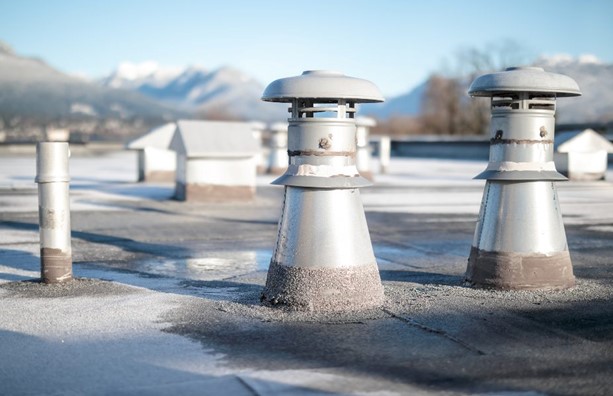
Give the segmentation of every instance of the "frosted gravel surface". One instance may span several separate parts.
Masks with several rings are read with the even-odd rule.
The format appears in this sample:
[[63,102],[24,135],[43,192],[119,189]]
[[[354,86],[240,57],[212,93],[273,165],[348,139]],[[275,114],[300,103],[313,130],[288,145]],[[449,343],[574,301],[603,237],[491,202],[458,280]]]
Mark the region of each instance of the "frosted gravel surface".
[[169,200],[172,184],[137,185],[134,153],[73,155],[71,192],[74,272],[78,279],[65,285],[45,285],[35,281],[39,275],[37,209],[33,157],[21,153],[0,158],[0,367],[0,393],[13,395],[64,394],[122,395],[209,394],[263,395],[300,394],[428,395],[437,394],[530,395],[555,394],[607,395],[613,387],[613,244],[613,187],[610,182],[562,183],[557,184],[578,286],[558,292],[501,292],[469,289],[462,284],[484,182],[471,179],[485,167],[485,162],[393,158],[388,175],[376,175],[376,185],[361,192],[385,294],[383,307],[366,311],[317,314],[269,308],[259,303],[276,234],[283,189],[269,186],[272,176],[258,176],[258,197],[253,203],[241,205],[193,205]]

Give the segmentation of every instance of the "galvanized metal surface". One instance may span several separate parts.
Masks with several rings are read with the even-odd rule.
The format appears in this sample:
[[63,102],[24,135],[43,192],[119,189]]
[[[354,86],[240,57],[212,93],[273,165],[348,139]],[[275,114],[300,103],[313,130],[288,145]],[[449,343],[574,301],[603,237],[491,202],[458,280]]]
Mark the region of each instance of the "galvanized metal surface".
[[556,189],[554,183],[549,181],[512,182],[494,181],[487,181],[485,188],[473,244],[481,250],[514,253],[532,253],[547,254],[567,250],[566,237]]
[[37,144],[37,153],[36,172],[35,183],[41,183],[64,182],[69,182],[70,178],[68,169],[68,159],[70,155],[68,143],[62,142],[42,142]]
[[275,81],[266,88],[263,99],[268,101],[291,102],[288,132],[288,149],[289,163],[286,173],[272,183],[285,185],[285,196],[276,244],[262,300],[271,305],[281,304],[295,309],[325,311],[359,310],[379,306],[383,301],[383,294],[362,205],[357,187],[369,185],[368,181],[359,175],[356,165],[356,141],[355,104],[359,102],[375,102],[383,100],[378,88],[368,81],[348,77],[336,72],[322,71],[308,71],[299,76]]
[[572,96],[581,95],[578,86],[570,77],[544,72],[541,68],[509,68],[506,72],[490,74],[476,78],[468,92],[473,96],[492,96],[492,110],[490,155],[488,167],[476,179],[487,179],[465,279],[473,286],[510,289],[561,288],[574,286],[574,278],[557,193],[553,181],[567,179],[557,171],[553,160],[555,96]]
[[356,127],[353,119],[313,118],[296,119],[292,118],[289,123],[288,138],[288,145],[289,165],[285,174],[273,182],[273,184],[301,187],[330,188],[352,188],[371,185],[369,181],[360,176],[355,163],[356,141]]
[[69,173],[68,169],[69,147],[67,142],[42,142],[37,145],[37,174],[35,180],[38,184],[39,218],[41,265],[41,278],[46,283],[61,283],[72,279],[72,266],[71,233],[69,201]]
[[577,96],[581,95],[580,89],[575,81],[571,78],[567,76],[549,72],[545,72],[541,67],[510,67],[503,72],[493,73],[480,76],[472,83],[468,91],[471,96],[481,96],[490,97],[497,93],[520,92],[528,92],[555,93],[557,97],[570,96]]
[[[564,176],[556,171],[553,159],[554,130],[555,126],[554,111],[543,109],[533,109],[502,107],[493,107],[490,130],[490,153],[489,164],[485,171],[475,177],[477,179],[500,180],[567,180]],[[531,101],[526,97],[525,102]]]
[[359,267],[367,265],[376,265],[359,191],[358,189],[316,189],[291,187],[286,190],[281,219],[279,223],[278,241],[271,261],[287,266],[297,266],[305,268],[338,268]]
[[290,77],[276,80],[269,84],[263,93],[262,100],[274,102],[291,102],[298,98],[317,98],[321,104],[331,101],[336,102],[340,99],[348,99],[356,103],[379,102],[385,101],[380,91],[372,82],[357,78],[346,76],[339,72],[327,70],[311,70],[303,72],[301,76]]

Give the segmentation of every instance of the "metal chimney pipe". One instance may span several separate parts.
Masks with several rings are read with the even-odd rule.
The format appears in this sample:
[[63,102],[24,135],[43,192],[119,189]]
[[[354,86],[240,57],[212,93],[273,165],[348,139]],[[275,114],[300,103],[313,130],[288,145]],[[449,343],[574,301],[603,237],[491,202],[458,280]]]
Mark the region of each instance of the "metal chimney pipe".
[[356,142],[357,146],[356,159],[356,165],[360,175],[371,181],[373,180],[373,173],[371,169],[371,154],[369,140],[370,128],[376,126],[376,119],[369,117],[356,117],[356,124],[357,128],[356,135]]
[[270,149],[267,173],[277,175],[283,174],[287,169],[289,160],[287,151],[288,139],[288,124],[284,122],[277,122],[270,126],[271,137],[270,138]]
[[577,96],[581,94],[575,81],[566,76],[545,72],[542,68],[528,67],[513,67],[503,72],[484,75],[473,81],[468,93],[472,96],[490,97],[492,113],[491,124],[490,156],[488,167],[475,178],[487,180],[466,273],[466,283],[476,287],[504,289],[544,289],[573,287],[574,279],[560,207],[554,182],[567,179],[556,171],[553,160],[554,130],[554,120],[556,97]]
[[320,311],[337,311],[367,309],[379,306],[383,300],[383,290],[358,189],[371,183],[359,175],[355,162],[356,148],[356,126],[354,116],[356,103],[384,101],[378,88],[366,80],[348,77],[338,72],[324,71],[306,71],[302,75],[273,81],[265,90],[262,99],[266,101],[291,103],[288,142],[289,165],[286,173],[272,183],[285,186],[285,196],[276,245],[271,262],[262,300],[265,304],[286,306],[297,310]]
[[46,283],[59,283],[68,281],[72,279],[72,263],[69,197],[69,173],[68,169],[69,145],[65,142],[42,142],[37,144],[37,173],[35,181],[38,185],[41,273],[42,280]]

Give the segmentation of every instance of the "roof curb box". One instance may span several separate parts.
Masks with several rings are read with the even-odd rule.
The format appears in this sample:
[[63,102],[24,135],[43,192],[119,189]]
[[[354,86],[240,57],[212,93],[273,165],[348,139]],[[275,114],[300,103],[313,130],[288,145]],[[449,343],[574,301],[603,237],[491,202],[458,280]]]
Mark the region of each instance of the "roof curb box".
[[176,131],[170,143],[170,148],[177,153],[177,169],[175,181],[175,198],[184,201],[213,202],[242,201],[249,201],[255,197],[256,171],[257,163],[256,156],[260,154],[261,150],[260,144],[253,134],[254,124],[245,122],[201,121],[197,120],[178,120]]
[[172,122],[154,128],[145,134],[133,140],[126,145],[127,149],[136,151],[138,156],[138,181],[153,182],[171,182],[175,180],[176,162],[176,153],[168,148],[177,129],[176,123]]
[[608,153],[613,153],[613,144],[607,139],[598,133],[591,129],[586,129],[581,131],[571,131],[562,133],[557,137],[555,146],[554,159],[556,168],[570,180],[577,181],[583,181],[604,180],[608,164]]

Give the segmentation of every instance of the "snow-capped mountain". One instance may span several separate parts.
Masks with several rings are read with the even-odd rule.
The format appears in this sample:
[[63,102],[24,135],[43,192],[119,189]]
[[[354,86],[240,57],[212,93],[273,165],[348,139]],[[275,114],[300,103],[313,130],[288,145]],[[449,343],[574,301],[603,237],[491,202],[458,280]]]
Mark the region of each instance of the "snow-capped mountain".
[[154,86],[158,86],[166,84],[171,80],[177,77],[183,70],[177,67],[173,68],[161,68],[157,62],[149,61],[140,63],[122,62],[115,71],[100,81],[102,85],[115,88],[124,88],[133,89],[144,84],[148,84]]
[[[582,92],[582,96],[577,98],[562,98],[558,100],[556,116],[558,123],[608,122],[613,120],[613,64],[600,62],[594,55],[584,55],[576,58],[566,55],[558,55],[547,57],[542,57],[536,60],[533,65],[541,67],[546,71],[564,74],[569,76],[576,80]],[[426,89],[426,82],[424,82],[405,94],[390,98],[384,103],[380,105],[362,105],[361,109],[364,113],[381,119],[385,119],[395,116],[414,116],[419,114]],[[466,92],[471,81],[466,81]]]
[[17,123],[26,118],[45,121],[84,118],[103,119],[107,118],[124,119],[142,118],[147,119],[171,119],[185,114],[158,103],[138,93],[106,87],[102,87],[84,79],[68,75],[53,68],[40,59],[20,56],[13,51],[7,44],[0,42],[0,115]]
[[182,69],[160,67],[156,62],[145,62],[140,64],[123,63],[112,73],[101,81],[101,85],[134,90],[160,102],[203,116],[251,120],[274,121],[286,118],[286,107],[262,102],[260,98],[264,88],[262,84],[240,71],[230,67],[224,67],[211,71],[199,66],[192,66]]

